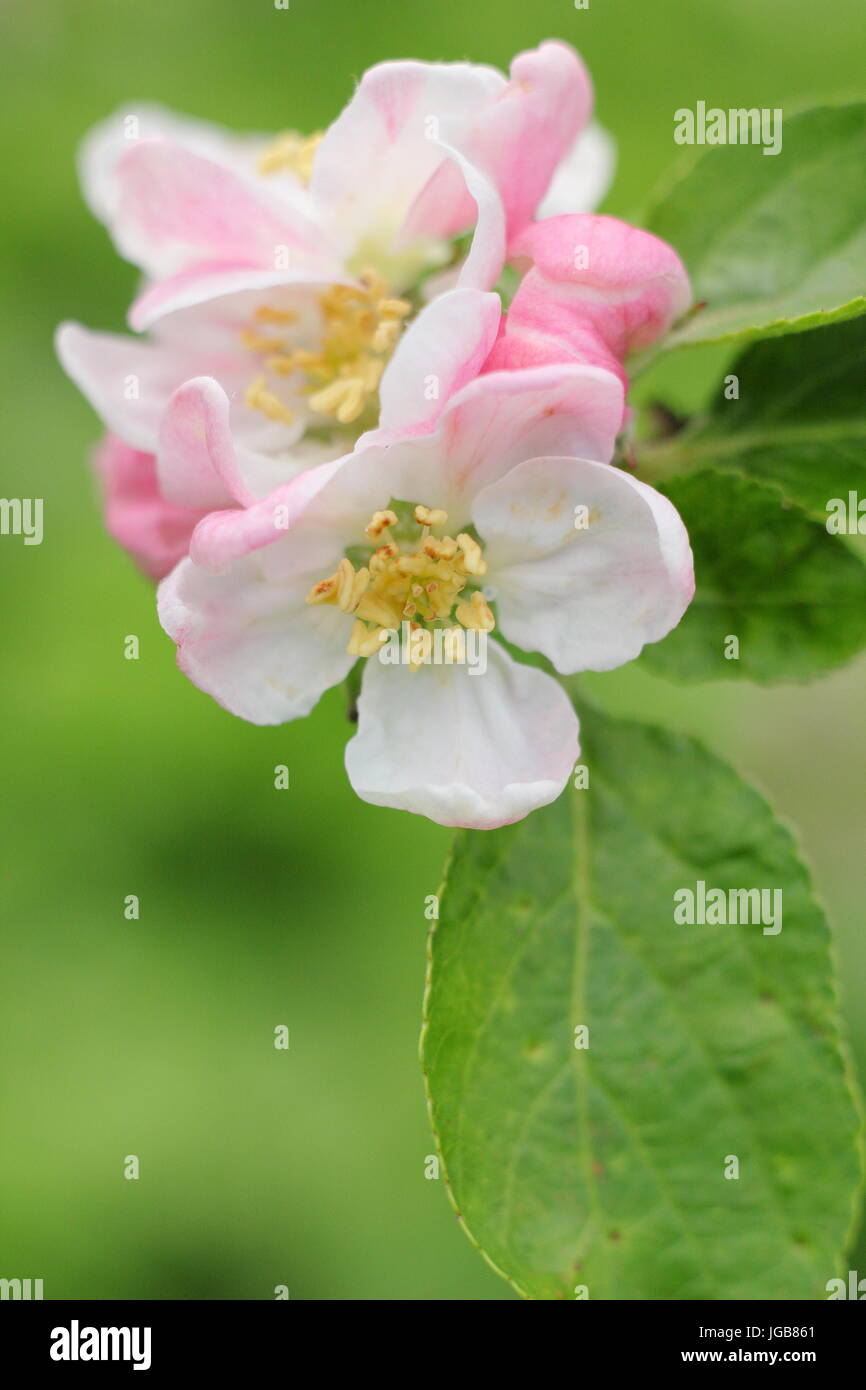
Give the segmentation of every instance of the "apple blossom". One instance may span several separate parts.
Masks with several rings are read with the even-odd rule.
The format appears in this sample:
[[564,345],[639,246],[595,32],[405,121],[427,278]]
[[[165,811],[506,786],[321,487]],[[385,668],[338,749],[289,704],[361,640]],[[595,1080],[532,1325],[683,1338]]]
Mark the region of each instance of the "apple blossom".
[[[666,498],[609,463],[624,407],[620,377],[593,365],[566,364],[482,375],[455,392],[426,431],[409,436],[378,431],[361,438],[351,454],[308,471],[246,508],[216,512],[198,523],[187,557],[160,586],[158,611],[187,675],[234,714],[263,725],[307,715],[327,688],[343,680],[358,660],[365,660],[358,706],[358,731],[347,747],[346,764],[353,787],[365,801],[421,813],[440,823],[487,828],[511,822],[560,794],[578,754],[578,720],[555,678],[512,657],[495,639],[488,644],[486,670],[480,675],[461,661],[458,639],[440,664],[430,658],[432,634],[441,629],[499,634],[526,652],[539,652],[559,673],[608,669],[630,660],[677,624],[694,591],[691,554],[683,524]],[[235,466],[230,432],[207,424],[219,411],[219,385],[203,381],[188,383],[217,474],[230,476]],[[421,635],[407,665],[389,658],[390,636],[406,622]]]
[[[551,42],[515,58],[510,81],[491,68],[467,64],[382,63],[365,74],[346,110],[323,136],[238,136],[146,105],[102,124],[85,141],[79,162],[86,199],[110,230],[120,251],[144,270],[147,285],[129,314],[132,328],[149,331],[149,338],[127,339],[66,323],[58,333],[58,352],[67,370],[118,438],[157,461],[152,467],[166,502],[181,508],[224,505],[222,487],[203,494],[200,480],[191,488],[162,455],[159,424],[173,392],[187,379],[207,374],[220,382],[228,396],[239,469],[238,501],[261,495],[305,467],[350,448],[358,434],[377,422],[391,357],[404,329],[436,288],[489,289],[499,275],[508,243],[532,218],[543,195],[581,199],[603,188],[612,161],[609,146],[595,128],[583,134],[593,98],[583,63],[567,45]],[[473,363],[477,328],[471,316],[451,312],[449,332],[464,336],[463,360]],[[442,320],[425,330],[427,342],[441,336]],[[433,358],[427,375],[438,382],[438,362]],[[463,232],[475,231],[465,256]],[[451,264],[445,277],[430,273]]]

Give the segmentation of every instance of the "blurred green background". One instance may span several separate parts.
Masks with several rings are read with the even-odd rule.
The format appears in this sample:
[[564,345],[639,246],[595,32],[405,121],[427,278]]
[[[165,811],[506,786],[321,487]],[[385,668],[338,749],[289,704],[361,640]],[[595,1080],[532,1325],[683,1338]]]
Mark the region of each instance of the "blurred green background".
[[[6,0],[0,25],[8,72],[1,95],[4,171],[3,495],[45,497],[45,539],[41,548],[2,538],[2,911],[2,1112],[0,1276],[43,1277],[47,1298],[270,1298],[281,1283],[298,1299],[493,1299],[513,1297],[459,1233],[441,1182],[424,1180],[424,1156],[432,1151],[416,1054],[425,949],[424,896],[436,890],[449,835],[427,822],[355,801],[343,775],[343,695],[333,692],[305,723],[263,730],[231,718],[175,671],[173,650],[156,623],[152,589],[104,534],[85,453],[99,432],[94,416],[56,366],[50,338],[61,317],[119,330],[136,280],[82,205],[72,158],[83,131],[122,103],[146,98],[241,129],[321,128],[339,111],[364,68],[383,58],[470,59],[506,66],[513,53],[554,35],[578,45],[594,74],[599,116],[619,141],[619,174],[605,208],[628,217],[674,160],[673,109],[695,103],[775,106],[864,88],[863,0],[724,0],[593,0],[584,12],[567,0],[295,0],[282,12],[269,0],[175,0],[124,6],[113,0]],[[767,790],[800,834],[834,924],[849,1032],[862,1074],[866,1069],[866,947],[863,932],[866,660],[816,685],[768,690],[723,683],[675,690],[633,668],[590,680],[600,704],[696,731]],[[677,399],[687,401],[715,362],[676,359],[664,373]],[[291,790],[273,789],[275,764],[289,764]],[[122,1178],[125,1154],[140,1156],[140,1181]],[[123,898],[140,895],[141,920],[124,920]],[[123,639],[138,634],[142,659],[124,660]],[[291,1029],[290,1051],[274,1051],[273,1028]]]

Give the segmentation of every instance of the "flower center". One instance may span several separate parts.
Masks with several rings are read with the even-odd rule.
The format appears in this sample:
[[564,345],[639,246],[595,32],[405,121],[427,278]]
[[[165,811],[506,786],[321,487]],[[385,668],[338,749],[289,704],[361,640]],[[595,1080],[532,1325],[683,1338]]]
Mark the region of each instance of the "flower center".
[[488,571],[479,542],[465,531],[455,537],[432,534],[447,524],[447,513],[418,504],[411,513],[421,533],[405,546],[390,535],[398,523],[397,513],[391,508],[374,513],[364,532],[369,543],[381,542],[370,552],[366,564],[358,568],[344,555],[333,575],[313,586],[305,600],[310,604],[335,604],[355,619],[347,650],[360,658],[379,652],[388,633],[397,631],[405,620],[413,632],[431,634],[435,628],[489,632],[496,626],[494,617],[477,583]]
[[256,377],[245,392],[246,405],[263,412],[269,418],[290,423],[294,415],[268,384],[268,373],[283,377],[299,371],[305,375],[311,409],[332,417],[341,424],[351,424],[375,406],[380,380],[412,306],[408,300],[391,296],[386,280],[373,269],[364,270],[357,286],[336,284],[328,287],[318,299],[323,323],[321,345],[317,350],[291,347],[284,333],[261,331],[264,326],[288,328],[298,315],[262,306],[256,313],[256,327],[241,333],[243,345],[263,356],[264,373]]

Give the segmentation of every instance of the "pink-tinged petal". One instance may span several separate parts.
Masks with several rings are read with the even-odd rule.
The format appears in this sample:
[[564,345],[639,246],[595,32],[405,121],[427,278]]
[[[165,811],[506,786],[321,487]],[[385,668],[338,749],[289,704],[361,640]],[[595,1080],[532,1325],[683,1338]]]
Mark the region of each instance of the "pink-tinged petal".
[[304,595],[322,574],[305,574],[289,567],[281,574],[272,566],[263,568],[261,555],[251,554],[223,575],[208,574],[184,559],[161,584],[157,598],[161,625],[178,646],[177,664],[194,683],[232,713],[255,724],[278,724],[308,714],[325,690],[344,679],[356,659],[345,652],[353,621],[336,607],[307,605]]
[[563,330],[556,311],[550,315],[549,326],[560,331],[548,332],[548,319],[529,325],[521,323],[519,314],[503,316],[499,336],[484,366],[484,373],[505,372],[567,363],[594,367],[615,375],[620,381],[625,392],[628,386],[627,375],[619,359],[609,348],[591,324],[581,322],[579,317],[571,317]]
[[436,432],[452,506],[459,506],[461,498],[470,503],[477,493],[523,460],[551,453],[567,453],[606,461],[611,458],[623,417],[624,393],[620,379],[609,371],[589,365],[554,365],[507,372],[496,372],[479,377],[450,400],[441,418]]
[[536,212],[536,218],[545,219],[563,214],[592,212],[608,193],[616,166],[616,144],[609,132],[596,122],[591,122],[582,132],[557,167],[549,187]]
[[191,374],[194,358],[179,346],[163,347],[118,335],[92,332],[73,322],[60,325],[56,337],[56,350],[63,367],[111,431],[139,449],[151,453],[155,451],[160,418],[172,391]]
[[561,457],[528,459],[476,497],[472,517],[484,544],[500,629],[506,638],[522,648],[541,652],[562,672],[611,669],[635,658],[645,644],[660,640],[679,622],[694,593],[693,561],[686,530],[673,505],[658,492],[619,469],[582,459]]
[[241,557],[283,539],[286,529],[293,544],[320,545],[319,565],[329,565],[336,546],[333,568],[344,547],[359,543],[369,517],[396,497],[446,509],[451,530],[469,522],[475,494],[526,458],[564,449],[610,459],[623,411],[623,387],[616,376],[593,367],[560,365],[521,372],[499,373],[475,379],[451,397],[434,429],[428,433],[382,439],[377,433],[362,437],[351,454],[307,470],[263,499],[240,510],[218,512],[204,519],[190,543],[193,559],[202,567],[219,573]]
[[[454,148],[442,141],[442,149],[452,166],[458,170],[474,206],[474,229],[470,247],[459,272],[458,283],[461,287],[484,290],[493,288],[501,273],[505,262],[507,238],[505,209],[500,197],[490,178]],[[401,238],[409,237],[413,232],[414,210],[404,226]]]
[[[329,224],[348,250],[368,235],[378,238],[383,234],[396,235],[418,195],[443,161],[443,152],[437,142],[448,120],[471,117],[503,92],[506,80],[494,69],[465,63],[437,64],[401,61],[380,63],[367,71],[344,111],[330,127],[316,153],[309,190],[316,205],[329,212]],[[475,210],[460,177],[456,177],[468,228]]]
[[287,287],[296,287],[301,290],[326,284],[355,282],[335,264],[326,273],[294,267],[288,270],[261,269],[230,263],[213,263],[204,261],[146,288],[130,308],[127,321],[133,330],[141,332],[167,317],[202,305],[207,306],[211,300]]
[[[558,41],[550,41],[513,59],[509,82],[475,112],[441,121],[442,139],[464,155],[469,165],[486,174],[492,181],[505,210],[507,238],[515,236],[534,215],[560,161],[567,155],[592,112],[592,87],[585,66],[571,47]],[[446,164],[437,170],[419,198],[412,215],[413,227],[432,236],[453,236],[470,225],[471,209],[457,169]]]
[[442,295],[424,308],[402,337],[381,381],[379,433],[418,434],[432,428],[449,399],[461,388],[478,375],[496,339],[501,315],[499,295],[474,290],[456,289]]
[[628,353],[651,345],[688,308],[692,296],[686,271],[674,250],[655,236],[608,216],[576,215],[550,218],[529,226],[512,244],[510,255],[529,266],[512,302],[504,335],[533,333],[563,343],[569,356],[568,344],[573,336],[590,329],[611,353],[622,360]]
[[115,212],[117,192],[114,176],[118,160],[135,140],[159,138],[166,139],[227,167],[250,172],[255,168],[256,157],[269,137],[258,135],[238,135],[214,124],[173,112],[154,103],[130,101],[90,130],[82,142],[78,157],[79,175],[85,200],[95,215],[104,221],[109,221]]
[[346,769],[356,794],[372,804],[411,811],[444,825],[488,829],[515,822],[560,795],[579,754],[579,724],[570,701],[556,681],[542,672],[517,663],[493,640],[486,644],[487,669],[472,674],[468,665],[425,665],[411,673],[407,666],[385,665],[376,656],[367,660],[358,706],[359,730],[346,749]]
[[158,448],[158,473],[163,494],[180,505],[200,506],[211,510],[240,503],[245,506],[265,497],[300,473],[332,460],[340,448],[325,438],[303,436],[303,416],[290,425],[269,421],[248,407],[238,392],[230,399],[222,385],[208,376],[185,381],[168,403],[160,426]]
[[[312,508],[326,486],[345,464],[346,459],[338,459],[306,470],[265,497],[242,509],[213,512],[202,520],[191,540],[190,553],[197,566],[214,574],[223,573],[256,551],[274,548],[278,552],[273,564],[301,565],[306,568],[318,570],[317,579],[334,570],[345,546],[363,533],[359,519],[363,511],[357,509],[341,529],[339,498],[333,498],[330,513],[321,518]],[[365,523],[373,512],[371,507],[364,516]]]
[[116,213],[111,228],[120,253],[159,280],[201,264],[271,272],[281,269],[281,258],[295,271],[329,276],[337,262],[322,230],[283,194],[166,140],[144,140],[133,143],[116,165],[117,195]]
[[156,475],[156,461],[153,455],[136,450],[121,440],[110,435],[103,440],[94,457],[94,464],[103,486],[106,526],[110,534],[133,558],[142,570],[153,579],[161,579],[186,555],[192,532],[204,514],[199,510],[179,507],[167,501],[159,491]]
[[159,432],[158,471],[161,490],[166,498],[178,504],[210,510],[250,503],[253,499],[244,482],[238,463],[231,427],[229,399],[219,383],[207,376],[186,381],[170,398]]

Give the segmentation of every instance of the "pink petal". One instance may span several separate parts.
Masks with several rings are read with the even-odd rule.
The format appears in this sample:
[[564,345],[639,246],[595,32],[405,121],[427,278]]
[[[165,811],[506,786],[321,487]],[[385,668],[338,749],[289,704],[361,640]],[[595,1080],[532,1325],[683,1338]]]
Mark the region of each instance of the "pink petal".
[[[437,64],[401,61],[381,63],[365,72],[353,98],[327,132],[316,153],[309,192],[319,207],[327,211],[335,234],[344,237],[354,247],[366,232],[379,236],[387,219],[392,234],[396,234],[419,194],[443,162],[443,152],[437,141],[447,122],[476,115],[503,91],[506,80],[494,69],[465,63]],[[461,231],[474,221],[475,209],[459,175],[454,174],[465,218]]]
[[129,101],[90,130],[82,142],[77,159],[84,198],[95,215],[108,223],[115,213],[117,192],[115,176],[118,161],[135,140],[160,138],[167,139],[215,162],[240,171],[253,172],[256,156],[268,137],[253,135],[238,135],[217,125],[174,112],[155,103]]
[[143,571],[154,579],[161,579],[186,555],[193,530],[204,514],[200,510],[176,506],[165,499],[158,490],[155,456],[137,450],[115,437],[107,435],[95,453],[94,463],[103,483],[107,529],[114,539],[132,556]]
[[236,502],[246,504],[254,500],[243,480],[236,455],[230,420],[230,405],[226,393],[213,378],[199,377],[186,382],[174,394],[168,404],[159,433],[158,470],[161,489],[166,497],[177,504],[212,510],[231,506]]
[[560,343],[566,357],[574,356],[568,343],[589,331],[597,337],[600,351],[607,350],[619,359],[656,341],[689,306],[692,296],[686,271],[673,249],[656,237],[608,216],[575,215],[550,218],[529,226],[512,244],[511,255],[530,265],[513,299],[504,336],[528,334]]
[[285,196],[258,182],[165,140],[136,141],[119,160],[116,169],[117,193],[116,213],[112,230],[121,253],[159,279],[202,265],[275,272],[282,247],[295,272],[317,273],[329,278],[337,263],[321,229]]
[[[505,209],[508,238],[515,236],[534,215],[560,161],[568,154],[592,112],[592,88],[585,66],[570,45],[550,40],[536,49],[519,54],[512,62],[510,80],[474,113],[451,119],[442,127],[442,138],[464,155],[467,161],[491,178]],[[451,165],[442,165],[423,191],[412,214],[413,226],[429,235],[452,236],[468,226],[470,210],[457,170]]]

